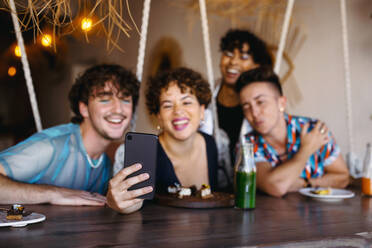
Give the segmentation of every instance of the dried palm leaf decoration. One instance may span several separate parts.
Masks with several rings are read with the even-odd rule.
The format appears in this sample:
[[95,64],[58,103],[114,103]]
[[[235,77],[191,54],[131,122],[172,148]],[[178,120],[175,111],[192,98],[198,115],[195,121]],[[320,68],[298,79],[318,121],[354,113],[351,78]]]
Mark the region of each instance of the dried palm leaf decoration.
[[[55,41],[57,37],[73,33],[80,24],[82,16],[94,19],[93,26],[97,31],[97,34],[103,34],[106,39],[106,45],[108,50],[115,48],[123,51],[118,44],[120,37],[123,32],[125,36],[130,37],[130,32],[134,28],[139,32],[131,14],[129,6],[129,0],[124,1],[120,0],[32,0],[15,0],[17,11],[19,15],[19,21],[23,31],[33,29],[35,38],[44,32],[41,27],[45,25],[49,26],[52,31],[53,36],[52,40]],[[3,0],[5,7],[3,9],[10,11],[9,4],[9,0]],[[85,39],[88,41],[88,33],[84,32]],[[56,49],[56,43],[53,42],[54,49]]]

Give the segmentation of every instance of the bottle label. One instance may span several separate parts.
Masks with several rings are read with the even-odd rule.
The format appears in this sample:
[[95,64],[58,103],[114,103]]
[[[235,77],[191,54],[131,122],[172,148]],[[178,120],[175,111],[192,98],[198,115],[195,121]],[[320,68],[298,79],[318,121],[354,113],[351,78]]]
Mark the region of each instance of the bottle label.
[[236,171],[235,200],[235,205],[237,208],[246,209],[251,209],[255,208],[256,185],[256,173],[254,172],[250,172],[238,171],[237,173]]

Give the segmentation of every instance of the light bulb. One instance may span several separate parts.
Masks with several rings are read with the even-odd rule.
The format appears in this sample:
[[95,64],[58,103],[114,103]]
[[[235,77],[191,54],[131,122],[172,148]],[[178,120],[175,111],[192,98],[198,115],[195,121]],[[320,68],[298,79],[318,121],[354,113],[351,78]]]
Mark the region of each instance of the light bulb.
[[16,74],[17,71],[15,67],[12,66],[8,68],[8,75],[12,77]]
[[88,18],[83,18],[81,22],[81,28],[82,30],[87,32],[88,31],[92,29],[92,19]]
[[47,34],[44,34],[41,39],[41,44],[46,47],[47,47],[51,46],[52,42],[52,38],[51,35]]
[[21,50],[19,46],[17,44],[14,50],[14,54],[18,57],[21,57],[22,53],[21,55]]

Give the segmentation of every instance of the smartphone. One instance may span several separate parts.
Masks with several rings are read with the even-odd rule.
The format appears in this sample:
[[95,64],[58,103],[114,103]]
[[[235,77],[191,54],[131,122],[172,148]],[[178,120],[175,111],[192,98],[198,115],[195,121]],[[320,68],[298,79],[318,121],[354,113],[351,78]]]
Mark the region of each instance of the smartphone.
[[134,132],[128,132],[125,137],[125,144],[124,167],[132,166],[135,163],[139,163],[143,166],[140,170],[133,173],[129,177],[135,176],[144,173],[148,173],[150,177],[145,181],[136,184],[130,187],[128,190],[133,190],[149,186],[153,186],[153,191],[147,194],[137,197],[143,199],[153,199],[155,191],[155,186],[156,168],[157,158],[158,136],[153,134],[142,133]]

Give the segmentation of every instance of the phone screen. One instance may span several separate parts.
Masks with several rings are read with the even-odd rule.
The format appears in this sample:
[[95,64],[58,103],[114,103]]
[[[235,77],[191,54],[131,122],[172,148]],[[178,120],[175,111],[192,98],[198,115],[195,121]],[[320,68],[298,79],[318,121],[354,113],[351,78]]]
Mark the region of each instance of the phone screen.
[[155,190],[156,164],[157,160],[157,156],[158,136],[151,134],[132,132],[127,132],[125,139],[125,148],[124,163],[124,167],[127,167],[135,163],[139,163],[142,165],[142,169],[130,175],[129,177],[135,176],[144,173],[149,173],[150,178],[145,181],[139,183],[132,186],[127,190],[133,190],[141,188],[148,186],[152,186],[154,190],[147,194],[138,197],[144,199],[153,199]]

